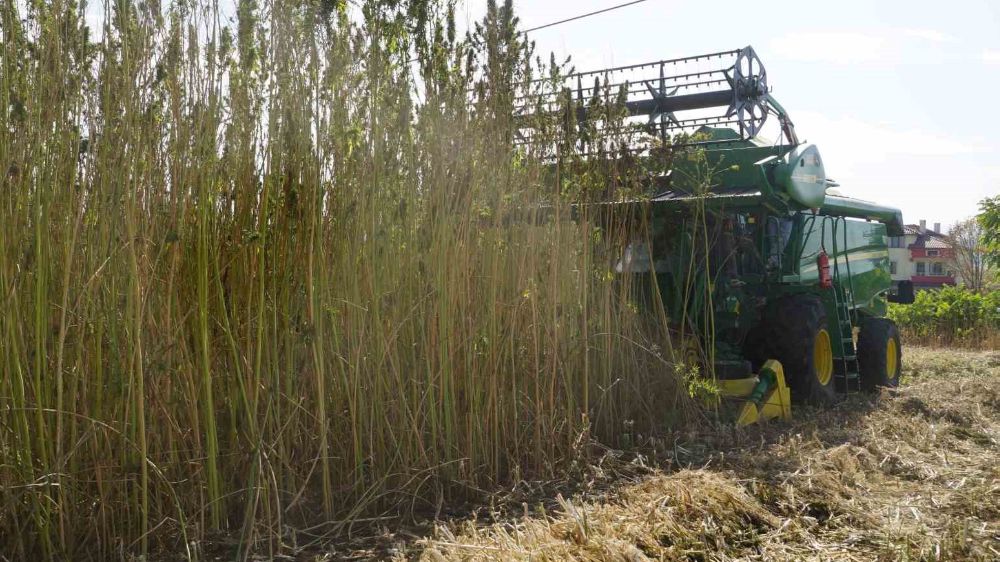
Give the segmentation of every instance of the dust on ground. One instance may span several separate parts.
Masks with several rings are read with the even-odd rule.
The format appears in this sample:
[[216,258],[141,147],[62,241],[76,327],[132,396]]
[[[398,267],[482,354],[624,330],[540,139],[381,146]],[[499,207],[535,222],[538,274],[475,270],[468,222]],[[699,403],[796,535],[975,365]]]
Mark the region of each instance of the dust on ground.
[[523,503],[523,515],[510,508],[497,508],[487,517],[440,523],[427,536],[398,543],[379,554],[426,561],[557,560],[638,562],[649,560],[1000,560],[1000,353],[908,349],[902,388],[874,396],[853,396],[830,410],[796,409],[796,421],[735,430],[730,426],[701,427],[651,443],[647,457],[632,457],[610,450],[592,472],[594,483],[615,479],[615,484]]

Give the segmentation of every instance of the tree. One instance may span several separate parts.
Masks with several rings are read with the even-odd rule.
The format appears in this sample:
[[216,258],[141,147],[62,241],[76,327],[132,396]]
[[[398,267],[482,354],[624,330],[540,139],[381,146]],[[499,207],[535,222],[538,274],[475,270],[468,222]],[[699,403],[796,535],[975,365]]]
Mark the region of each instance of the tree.
[[983,230],[982,234],[984,247],[984,251],[988,260],[996,267],[1000,267],[1000,196],[996,196],[991,198],[987,198],[980,202],[980,207],[981,213],[976,217]]
[[968,289],[975,292],[982,292],[989,288],[997,274],[991,262],[987,259],[986,230],[977,216],[956,223],[951,229],[949,236],[953,250],[950,262],[952,267]]

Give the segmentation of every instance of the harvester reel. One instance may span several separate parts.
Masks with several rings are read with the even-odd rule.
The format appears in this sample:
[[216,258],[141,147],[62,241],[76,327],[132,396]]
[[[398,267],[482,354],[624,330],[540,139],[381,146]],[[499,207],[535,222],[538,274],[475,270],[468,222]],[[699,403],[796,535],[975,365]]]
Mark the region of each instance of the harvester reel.
[[[586,153],[600,143],[600,137],[614,137],[623,131],[617,122],[600,113],[602,106],[622,102],[627,122],[645,128],[649,136],[635,135],[625,141],[629,150],[641,152],[651,149],[652,138],[658,137],[664,143],[678,132],[690,137],[705,129],[725,128],[739,133],[737,138],[729,134],[705,141],[695,140],[691,144],[746,141],[758,136],[770,113],[775,113],[782,121],[782,132],[791,144],[796,144],[790,122],[784,112],[770,96],[766,70],[760,58],[752,48],[748,47],[700,55],[577,73],[566,77],[566,85],[573,94],[565,97],[556,90],[543,94],[539,106],[542,112],[552,112],[564,105],[575,105],[575,116],[578,122],[590,121],[592,134],[590,139],[570,139],[579,142],[581,152]],[[599,98],[605,103],[592,105],[586,101]],[[585,86],[593,77],[595,84]]]
[[741,50],[732,69],[733,76],[727,76],[733,91],[733,100],[727,113],[728,117],[736,116],[742,135],[746,138],[753,138],[763,126],[769,113],[766,105],[766,97],[768,93],[766,70],[760,59],[750,46]]

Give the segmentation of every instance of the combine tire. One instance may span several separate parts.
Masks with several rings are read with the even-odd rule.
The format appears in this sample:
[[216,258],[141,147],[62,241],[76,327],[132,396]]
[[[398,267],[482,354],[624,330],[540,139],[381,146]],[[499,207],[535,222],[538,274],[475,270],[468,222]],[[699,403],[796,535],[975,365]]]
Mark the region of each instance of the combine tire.
[[897,328],[892,321],[884,318],[868,318],[862,322],[860,332],[858,336],[858,357],[862,389],[866,391],[873,391],[880,387],[898,387],[902,364],[901,345]]
[[825,308],[819,298],[809,295],[797,295],[780,299],[773,304],[767,316],[769,347],[774,357],[780,361],[788,379],[794,399],[817,405],[828,405],[835,401],[834,366],[832,342],[832,335],[828,327]]

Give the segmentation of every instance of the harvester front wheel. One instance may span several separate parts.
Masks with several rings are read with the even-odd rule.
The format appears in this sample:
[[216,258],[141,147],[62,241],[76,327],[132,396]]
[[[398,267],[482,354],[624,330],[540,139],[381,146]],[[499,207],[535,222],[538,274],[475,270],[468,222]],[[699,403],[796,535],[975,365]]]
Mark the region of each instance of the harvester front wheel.
[[776,359],[780,361],[788,378],[793,396],[798,400],[818,405],[826,405],[835,401],[836,395],[833,372],[834,368],[832,333],[828,326],[825,308],[819,298],[809,295],[797,295],[784,298],[775,303],[768,318],[769,346]]
[[873,391],[880,387],[898,387],[902,364],[902,357],[900,340],[897,327],[892,321],[885,318],[868,318],[862,322],[860,332],[858,336],[858,357],[862,390]]

